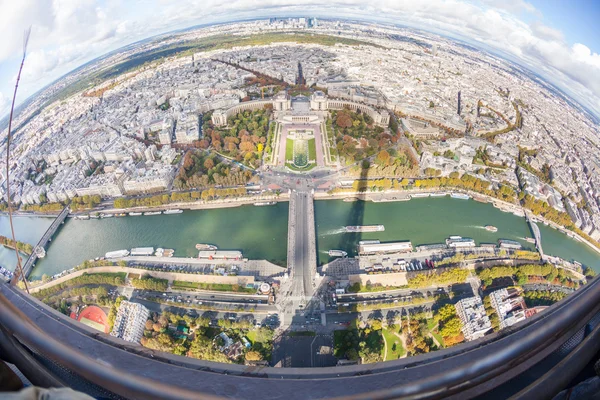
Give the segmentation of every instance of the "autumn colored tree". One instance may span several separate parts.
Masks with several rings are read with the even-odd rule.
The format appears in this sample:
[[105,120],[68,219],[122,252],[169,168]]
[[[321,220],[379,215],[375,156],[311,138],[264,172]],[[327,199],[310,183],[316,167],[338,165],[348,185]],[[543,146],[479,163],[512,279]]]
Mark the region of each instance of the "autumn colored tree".
[[203,164],[205,169],[208,170],[212,169],[214,166],[214,162],[211,158],[207,158],[204,162],[204,164]]
[[345,112],[339,112],[337,115],[336,122],[337,126],[341,128],[348,128],[352,126],[353,126],[353,121],[350,115]]
[[253,350],[249,350],[245,355],[246,362],[247,361],[258,361],[262,360],[262,355],[258,352]]

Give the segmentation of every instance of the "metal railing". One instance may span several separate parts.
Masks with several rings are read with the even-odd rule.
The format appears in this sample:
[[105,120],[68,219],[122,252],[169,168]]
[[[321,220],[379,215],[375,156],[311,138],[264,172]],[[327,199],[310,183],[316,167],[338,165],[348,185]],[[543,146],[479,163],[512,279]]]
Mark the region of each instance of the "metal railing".
[[[589,321],[598,319],[600,311],[600,276],[567,298],[527,322],[479,340],[429,354],[383,363],[343,367],[294,369],[245,367],[207,362],[193,362],[181,357],[168,355],[158,358],[146,357],[133,360],[142,364],[161,363],[166,378],[168,368],[180,368],[188,374],[197,374],[197,382],[173,382],[141,376],[118,368],[119,364],[115,359],[116,368],[94,360],[69,343],[62,343],[39,328],[29,317],[55,319],[66,324],[64,329],[75,330],[58,313],[37,315],[30,310],[27,315],[11,302],[7,297],[32,304],[38,308],[45,306],[17,289],[0,285],[0,327],[7,340],[0,340],[0,354],[7,354],[26,375],[44,366],[25,354],[40,355],[73,372],[85,380],[121,397],[150,399],[241,398],[239,390],[248,390],[247,396],[256,398],[256,390],[277,390],[279,398],[335,397],[357,399],[392,399],[396,398],[433,399],[459,394],[463,398],[469,398],[489,392],[535,365],[562,345],[578,331],[585,330],[585,335],[557,366],[550,366],[547,372],[515,397],[526,398],[536,391],[536,398],[548,398],[568,384],[578,371],[588,363],[600,345],[600,325],[590,326]],[[416,368],[425,368],[428,373],[413,374]],[[99,346],[111,346],[97,338],[94,342]],[[231,395],[229,385],[238,389]],[[95,336],[84,330],[80,335]],[[348,382],[360,384],[358,389]],[[71,386],[68,380],[62,384]],[[397,379],[404,376],[411,379]]]

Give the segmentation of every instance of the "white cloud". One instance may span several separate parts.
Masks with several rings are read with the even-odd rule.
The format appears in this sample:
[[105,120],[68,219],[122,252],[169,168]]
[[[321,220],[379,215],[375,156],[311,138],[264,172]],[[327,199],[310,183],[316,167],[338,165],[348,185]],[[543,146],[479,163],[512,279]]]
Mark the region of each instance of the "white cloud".
[[[138,1],[110,0],[0,0],[0,34],[3,39],[0,43],[0,64],[20,53],[22,30],[29,25],[33,25],[29,56],[24,72],[23,88],[27,95],[85,62],[120,46],[160,33],[210,21],[274,14],[349,16],[400,23],[429,30],[460,36],[512,55],[521,59],[537,72],[543,71],[563,87],[578,95],[578,99],[598,107],[600,100],[600,57],[583,44],[568,45],[561,32],[540,22],[541,14],[529,3],[523,0],[508,0],[500,3],[487,0],[476,2],[456,0],[431,0],[422,4],[408,0],[383,0],[365,7],[363,0],[334,0],[326,5],[320,0],[185,0],[174,2],[160,0]],[[520,19],[525,13],[536,22],[527,24]]]
[[564,40],[564,36],[562,32],[556,29],[547,26],[539,22],[533,22],[530,26],[534,35],[546,40],[560,41],[563,42]]
[[0,115],[3,115],[8,111],[10,102],[8,98],[4,96],[2,92],[0,92]]

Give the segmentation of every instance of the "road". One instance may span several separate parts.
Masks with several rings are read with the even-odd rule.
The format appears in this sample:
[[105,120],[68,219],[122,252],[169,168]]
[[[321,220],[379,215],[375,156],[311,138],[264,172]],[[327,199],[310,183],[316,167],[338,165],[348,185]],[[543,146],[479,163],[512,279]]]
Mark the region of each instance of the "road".
[[[255,303],[242,298],[236,299],[225,296],[218,298],[212,298],[211,295],[200,295],[197,293],[184,292],[186,293],[166,293],[165,297],[162,292],[148,292],[134,291],[130,298],[145,305],[152,304],[152,308],[148,307],[153,311],[163,310],[173,307],[189,310],[197,310],[198,314],[205,311],[194,307],[209,307],[213,309],[225,312],[229,311],[252,312],[263,314],[274,313],[278,310],[272,305],[258,303],[258,299]],[[156,298],[180,304],[162,304],[148,300],[154,298]]]
[[293,191],[292,194],[295,204],[294,217],[292,222],[293,226],[288,229],[294,230],[294,242],[290,245],[294,246],[292,266],[292,277],[291,296],[293,301],[303,305],[311,297],[313,292],[309,250],[308,215],[308,202],[313,200],[308,192]]
[[141,291],[137,290],[133,293],[138,296],[171,298],[175,297],[183,299],[189,299],[220,303],[232,303],[246,305],[267,304],[268,300],[268,295],[244,294],[223,293],[215,292],[185,291],[186,290],[170,290],[166,292],[145,290]]

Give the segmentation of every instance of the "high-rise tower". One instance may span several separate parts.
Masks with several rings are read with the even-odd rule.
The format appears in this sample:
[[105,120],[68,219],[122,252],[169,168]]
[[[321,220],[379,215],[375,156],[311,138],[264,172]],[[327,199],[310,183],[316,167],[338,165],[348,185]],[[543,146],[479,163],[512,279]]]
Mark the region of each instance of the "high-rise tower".
[[461,113],[461,91],[459,91],[458,94],[458,100],[457,111],[457,115],[460,115]]

